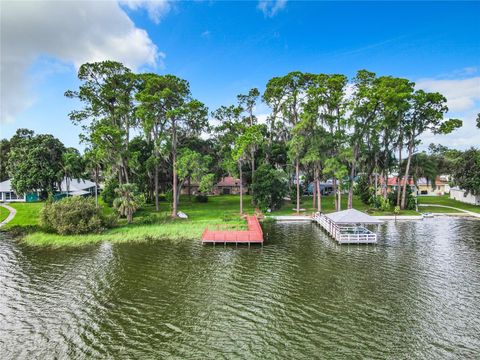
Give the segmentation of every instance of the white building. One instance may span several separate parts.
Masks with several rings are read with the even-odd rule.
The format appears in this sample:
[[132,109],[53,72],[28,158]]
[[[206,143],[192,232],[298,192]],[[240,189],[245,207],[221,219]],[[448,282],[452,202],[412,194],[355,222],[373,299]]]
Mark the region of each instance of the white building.
[[450,189],[450,198],[465,203],[476,205],[480,205],[480,195],[467,194],[465,190],[459,189],[458,187],[454,187]]
[[[69,179],[67,184],[67,178],[64,178],[60,186],[55,195],[60,195],[60,198],[67,195],[67,187],[69,196],[74,196],[95,195],[95,183],[89,180],[77,179]],[[0,202],[25,202],[39,201],[38,193],[34,192],[26,194],[22,196],[18,196],[12,188],[10,179],[0,182]]]
[[26,200],[26,195],[20,196],[17,195],[14,191],[11,186],[11,181],[9,178],[8,180],[1,182],[0,183],[0,201],[3,202],[25,202]]

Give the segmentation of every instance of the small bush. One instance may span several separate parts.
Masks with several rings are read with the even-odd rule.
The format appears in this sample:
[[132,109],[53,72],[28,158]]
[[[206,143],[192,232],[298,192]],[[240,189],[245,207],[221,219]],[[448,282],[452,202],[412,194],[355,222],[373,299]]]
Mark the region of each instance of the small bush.
[[195,197],[195,201],[199,203],[204,203],[208,202],[208,196],[199,194]]
[[40,221],[42,226],[48,231],[54,232],[61,235],[82,234],[99,232],[108,227],[112,227],[116,222],[116,217],[108,216],[104,216],[101,209],[97,208],[93,199],[80,197],[67,197],[55,203],[46,203],[40,214]]
[[103,189],[101,192],[101,196],[103,200],[107,205],[111,207],[116,196],[115,191],[116,187],[117,189],[119,185],[117,178],[112,178],[107,180]]

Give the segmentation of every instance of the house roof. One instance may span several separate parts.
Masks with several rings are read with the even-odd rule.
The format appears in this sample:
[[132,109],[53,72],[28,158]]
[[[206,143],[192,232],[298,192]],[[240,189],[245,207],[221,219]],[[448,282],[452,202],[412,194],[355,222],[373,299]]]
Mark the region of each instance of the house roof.
[[11,180],[9,179],[2,182],[0,182],[0,192],[8,192],[12,191],[11,184]]
[[[83,191],[90,188],[95,187],[95,183],[89,180],[79,179],[70,179],[69,190],[71,192],[79,191]],[[67,182],[65,177],[62,181],[61,186],[61,191],[67,191]]]
[[215,185],[218,186],[239,186],[240,184],[240,180],[238,179],[236,179],[230,176],[226,176],[228,177],[224,177]]
[[384,223],[376,218],[355,209],[348,209],[345,210],[325,215],[335,223],[339,225],[354,224],[379,224]]
[[[388,180],[387,185],[390,186],[397,186],[398,184],[398,177],[394,176],[396,177],[389,177]],[[413,178],[410,177],[408,180],[407,184],[411,186],[415,185],[414,184]],[[402,178],[400,180],[400,186],[402,186],[405,184],[405,180],[406,179]],[[383,178],[380,178],[380,182],[382,185],[384,181]]]

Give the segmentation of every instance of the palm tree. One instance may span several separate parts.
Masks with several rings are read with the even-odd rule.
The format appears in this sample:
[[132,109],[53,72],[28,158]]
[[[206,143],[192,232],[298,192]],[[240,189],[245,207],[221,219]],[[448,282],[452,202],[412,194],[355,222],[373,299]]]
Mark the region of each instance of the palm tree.
[[121,216],[125,216],[127,218],[127,222],[131,223],[133,219],[133,215],[136,211],[141,205],[140,197],[136,195],[136,186],[133,184],[127,183],[119,186],[115,191],[118,197],[114,199],[113,205],[115,209],[117,209]]

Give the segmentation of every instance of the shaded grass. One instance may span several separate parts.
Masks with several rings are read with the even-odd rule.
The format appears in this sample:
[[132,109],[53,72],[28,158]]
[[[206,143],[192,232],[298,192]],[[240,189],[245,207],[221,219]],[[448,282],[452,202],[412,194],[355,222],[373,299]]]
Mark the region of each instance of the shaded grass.
[[[480,206],[469,204],[463,203],[453,199],[450,199],[448,195],[442,196],[420,196],[417,198],[419,204],[424,204],[439,205],[450,206],[465,210],[471,211],[473,212],[480,213]],[[453,212],[453,209],[449,209],[452,211],[445,211],[448,212]]]

